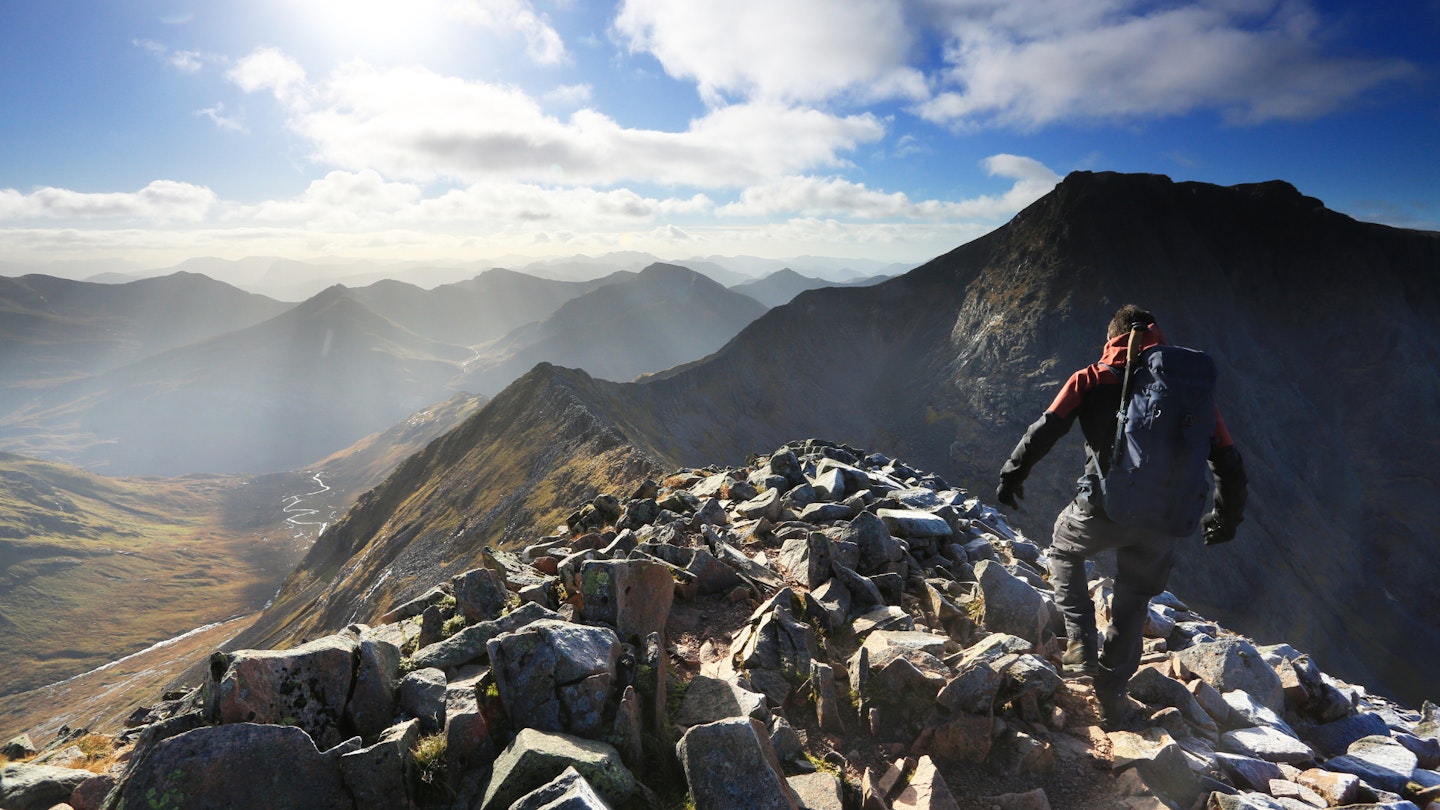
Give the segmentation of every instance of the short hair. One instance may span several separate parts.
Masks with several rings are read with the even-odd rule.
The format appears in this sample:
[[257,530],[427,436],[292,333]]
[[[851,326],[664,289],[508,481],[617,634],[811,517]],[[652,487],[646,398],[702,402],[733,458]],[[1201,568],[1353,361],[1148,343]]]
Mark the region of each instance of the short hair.
[[1107,339],[1112,339],[1120,335],[1130,332],[1136,323],[1148,326],[1157,323],[1154,317],[1149,311],[1132,304],[1128,304],[1119,308],[1109,323]]

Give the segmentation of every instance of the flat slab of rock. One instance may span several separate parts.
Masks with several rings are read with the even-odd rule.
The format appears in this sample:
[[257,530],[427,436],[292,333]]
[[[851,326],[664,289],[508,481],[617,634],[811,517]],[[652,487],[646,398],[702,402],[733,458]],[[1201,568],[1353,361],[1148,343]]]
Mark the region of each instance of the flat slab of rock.
[[1246,639],[1223,639],[1216,641],[1196,644],[1178,653],[1180,661],[1187,669],[1222,693],[1239,690],[1249,693],[1256,701],[1278,713],[1285,711],[1283,686],[1278,675],[1265,661],[1258,649]]
[[674,723],[682,727],[689,727],[737,717],[743,717],[764,720],[769,716],[765,695],[743,689],[727,681],[702,675],[696,675],[687,688]]
[[299,727],[322,748],[331,748],[344,739],[339,727],[345,711],[358,661],[359,638],[347,633],[327,636],[289,650],[242,650],[229,655],[229,665],[220,677],[217,693],[217,709],[220,721],[225,724],[240,723],[281,724]]
[[1387,736],[1370,736],[1357,741],[1351,745],[1345,755],[1328,760],[1323,764],[1326,770],[1349,773],[1357,776],[1374,787],[1397,793],[1403,792],[1406,783],[1410,781],[1416,769],[1417,759],[1414,753]]
[[608,744],[566,735],[527,728],[521,730],[515,739],[495,761],[492,777],[479,808],[483,810],[507,810],[517,800],[529,793],[550,783],[570,768],[574,768],[595,790],[613,804],[622,804],[635,792],[634,776],[623,765],[618,751]]
[[907,538],[949,538],[953,533],[951,527],[944,519],[930,513],[914,509],[882,509],[875,512],[892,535]]
[[1315,759],[1313,751],[1301,741],[1277,729],[1269,727],[1253,727],[1227,732],[1221,736],[1220,747],[1227,751],[1272,762],[1283,763],[1301,763]]
[[75,789],[96,775],[90,771],[41,765],[9,764],[0,770],[0,806],[12,810],[45,810],[59,803],[68,801]]
[[677,754],[683,767],[696,810],[733,810],[737,808],[752,808],[756,810],[799,810],[800,806],[784,777],[779,761],[771,745],[768,731],[760,722],[745,718],[735,718],[693,727],[686,732],[677,745]]
[[844,810],[843,797],[843,786],[839,778],[824,771],[788,777],[787,782],[805,810]]

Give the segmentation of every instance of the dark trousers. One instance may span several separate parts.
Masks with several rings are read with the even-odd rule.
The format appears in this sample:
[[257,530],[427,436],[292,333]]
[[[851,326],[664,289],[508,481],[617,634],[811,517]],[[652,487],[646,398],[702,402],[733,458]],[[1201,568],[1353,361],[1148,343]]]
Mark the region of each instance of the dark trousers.
[[1143,645],[1143,634],[1150,598],[1164,591],[1172,567],[1176,537],[1119,525],[1102,516],[1089,514],[1072,502],[1057,516],[1050,553],[1051,579],[1070,639],[1093,646],[1097,632],[1094,606],[1089,593],[1084,560],[1106,550],[1115,548],[1117,565],[1110,623],[1099,646],[1100,675],[1096,680],[1096,689],[1119,694],[1138,667]]

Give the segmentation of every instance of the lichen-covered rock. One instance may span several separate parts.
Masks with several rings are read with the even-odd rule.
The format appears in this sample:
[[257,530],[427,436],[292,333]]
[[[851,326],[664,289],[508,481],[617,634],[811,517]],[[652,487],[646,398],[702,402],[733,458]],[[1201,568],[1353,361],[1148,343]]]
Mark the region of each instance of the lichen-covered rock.
[[844,801],[843,785],[839,778],[827,772],[816,772],[787,777],[787,782],[804,810],[844,810]]
[[337,756],[322,754],[308,735],[297,727],[239,723],[200,728],[163,740],[138,761],[133,762],[119,788],[119,798],[125,808],[166,807],[225,807],[237,810],[353,810],[356,805],[345,788]]
[[347,633],[324,637],[290,650],[241,650],[229,656],[229,665],[219,679],[216,707],[220,723],[255,723],[293,725],[303,729],[321,748],[331,748],[346,737],[340,730],[357,665],[359,641],[355,635]]
[[882,509],[877,509],[877,514],[891,534],[904,538],[949,538],[953,533],[951,526],[942,518],[931,513],[914,509]]
[[687,687],[674,723],[683,728],[709,723],[728,718],[743,717],[767,720],[770,714],[763,694],[747,690],[728,681],[697,674]]
[[0,771],[0,806],[10,810],[46,810],[56,804],[68,800],[75,789],[96,774],[89,771],[42,765],[17,763],[6,765]]
[[499,694],[509,716],[514,720],[536,729],[596,738],[608,731],[604,722],[606,704],[610,699],[621,649],[619,639],[610,628],[577,625],[555,620],[540,620],[514,632],[502,634],[489,642],[488,649]]
[[442,728],[445,722],[445,703],[447,682],[444,671],[436,668],[422,668],[414,671],[406,675],[399,685],[399,706],[410,716],[419,720],[423,731],[434,732]]
[[412,799],[408,775],[410,770],[409,754],[420,738],[421,732],[419,720],[411,720],[387,729],[372,746],[341,755],[339,762],[340,769],[345,785],[359,808],[384,807],[400,808],[410,806]]
[[509,810],[611,810],[611,806],[574,767],[569,767],[553,780],[545,785],[523,796],[510,806]]
[[587,622],[602,622],[616,629],[621,638],[632,641],[644,638],[652,632],[663,632],[673,600],[675,584],[670,572],[663,564],[643,559],[593,560],[581,566],[582,616]]
[[461,666],[486,659],[488,652],[488,642],[503,633],[511,632],[540,619],[558,619],[559,615],[538,604],[526,603],[498,619],[468,626],[452,636],[418,650],[413,657],[413,663],[416,668],[434,667],[443,669]]
[[1178,653],[1182,666],[1223,693],[1235,690],[1247,692],[1263,705],[1278,713],[1285,709],[1283,688],[1278,675],[1264,660],[1261,654],[1248,640],[1235,638],[1197,644]]
[[794,673],[802,677],[808,675],[815,646],[814,633],[810,625],[797,619],[792,610],[793,592],[788,588],[783,588],[753,613],[748,623],[736,634],[733,646],[737,665],[749,669],[771,669]]
[[479,568],[455,576],[451,582],[457,609],[469,624],[496,619],[501,615],[509,599],[509,592],[503,579],[495,570],[488,568]]
[[527,727],[521,730],[512,743],[496,759],[493,773],[478,810],[507,810],[517,800],[531,792],[546,785],[570,768],[574,769],[605,799],[614,804],[623,804],[636,790],[635,777],[623,764],[617,750],[609,744]]
[[368,739],[389,727],[395,713],[395,698],[399,683],[399,670],[401,658],[401,645],[388,634],[368,631],[362,634],[358,648],[358,664],[351,695],[346,705],[346,716],[354,732]]
[[799,805],[784,776],[764,725],[748,718],[734,718],[689,728],[676,747],[696,810],[731,810],[742,807],[757,810],[799,810]]

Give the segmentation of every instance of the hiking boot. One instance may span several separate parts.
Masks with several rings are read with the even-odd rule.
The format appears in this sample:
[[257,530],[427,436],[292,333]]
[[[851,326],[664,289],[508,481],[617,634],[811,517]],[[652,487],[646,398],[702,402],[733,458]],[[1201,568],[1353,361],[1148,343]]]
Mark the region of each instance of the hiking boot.
[[1099,673],[1098,654],[1092,646],[1088,648],[1083,642],[1071,639],[1061,658],[1063,673],[1068,676],[1087,676],[1094,677]]
[[1110,692],[1097,690],[1096,696],[1099,704],[1099,722],[1102,729],[1108,732],[1112,731],[1129,730],[1138,716],[1135,705],[1125,692]]

